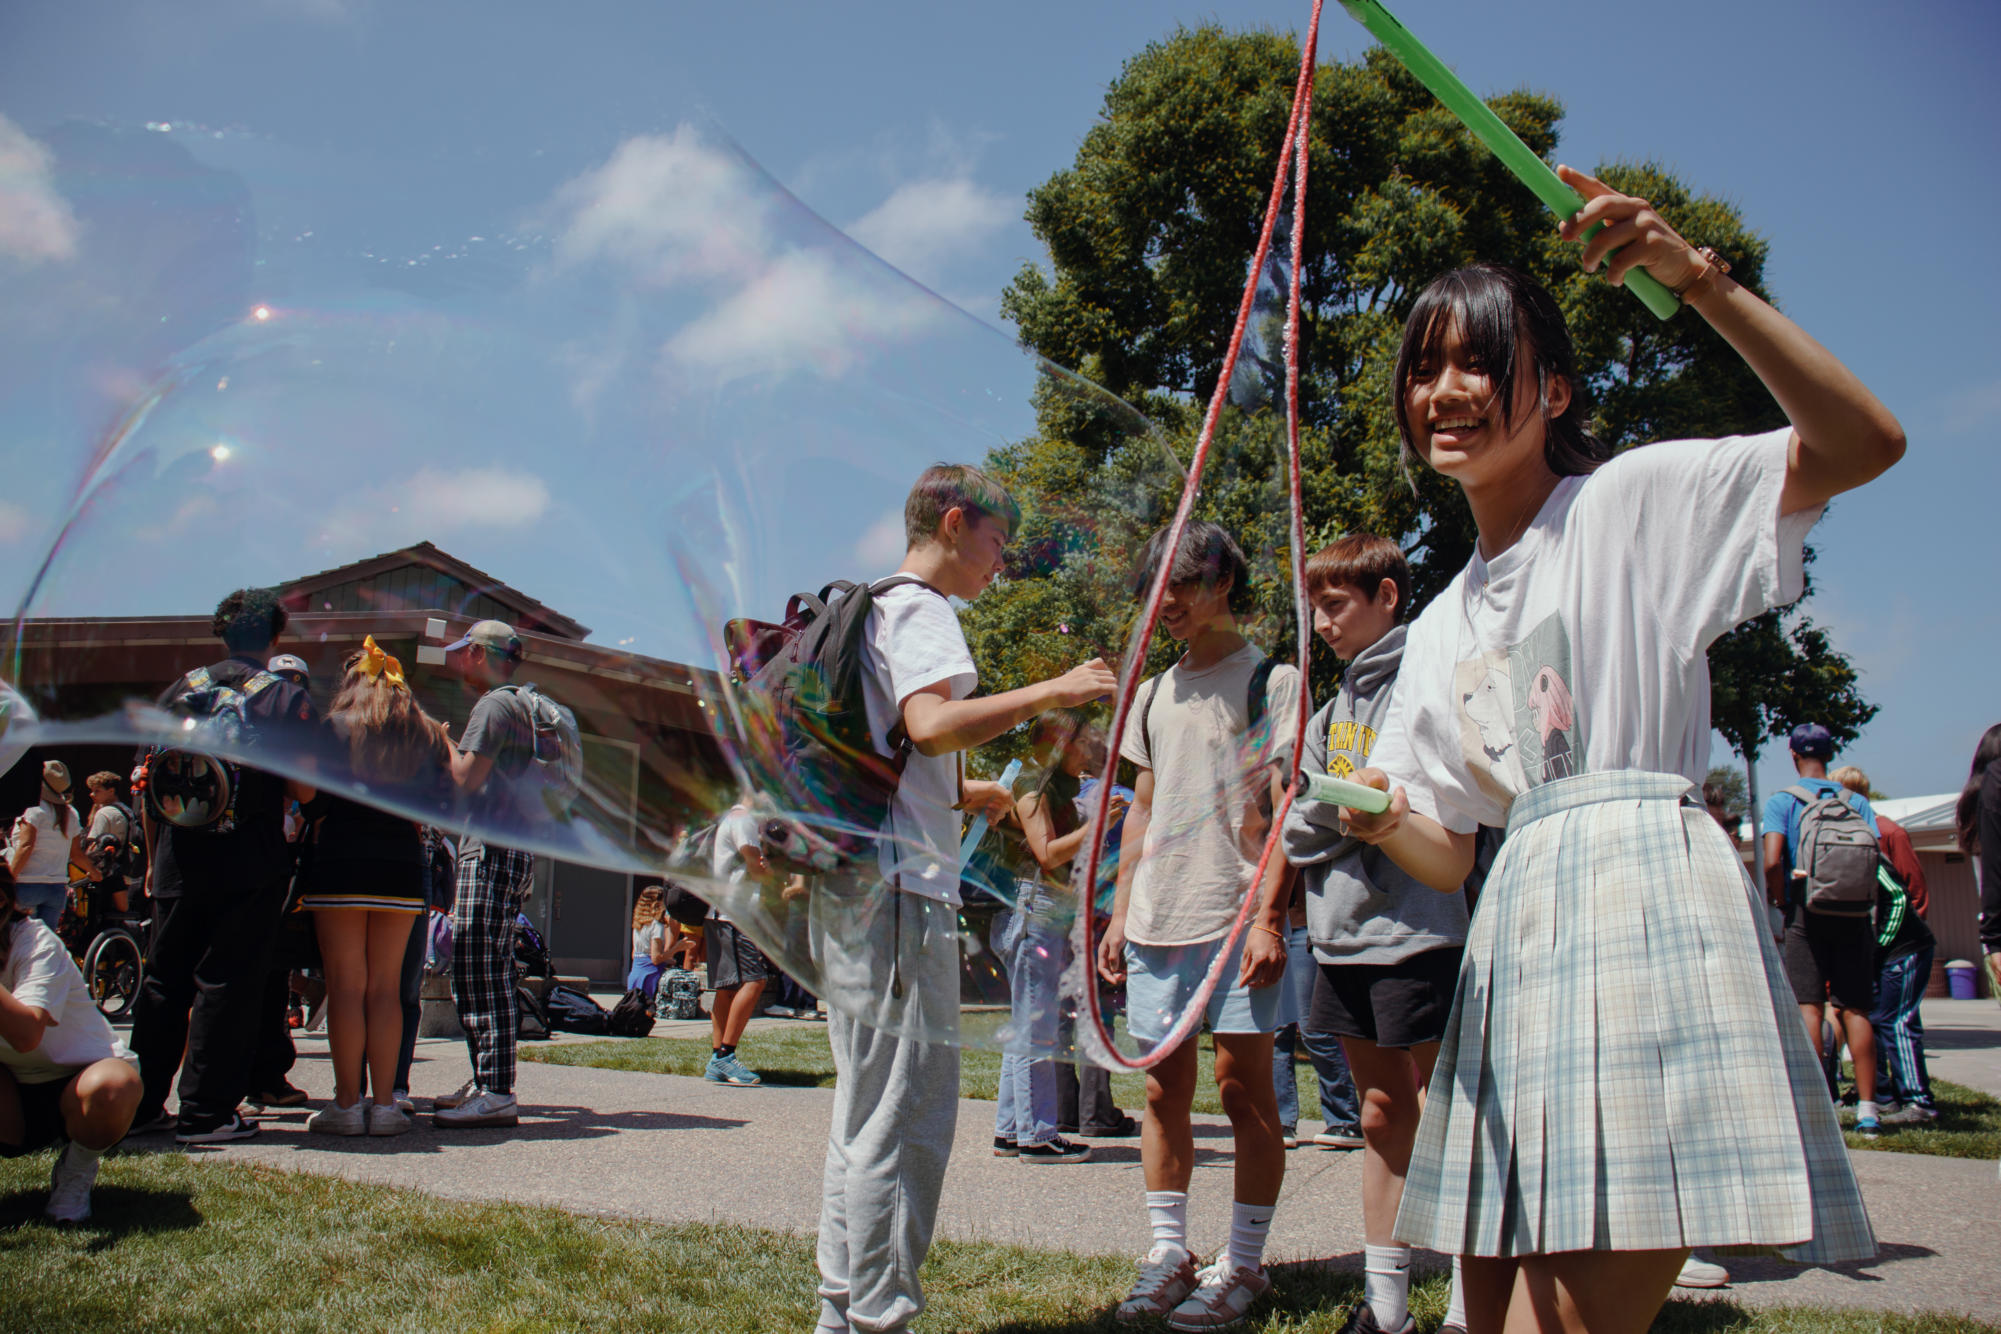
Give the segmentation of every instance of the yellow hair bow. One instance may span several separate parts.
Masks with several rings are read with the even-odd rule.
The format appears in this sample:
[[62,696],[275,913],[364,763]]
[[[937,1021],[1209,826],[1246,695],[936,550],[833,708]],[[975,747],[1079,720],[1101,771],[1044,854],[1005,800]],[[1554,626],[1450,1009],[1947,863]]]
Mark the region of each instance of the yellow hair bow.
[[359,670],[372,678],[380,678],[392,686],[400,687],[405,685],[401,664],[397,658],[384,652],[370,635],[365,637],[362,649],[363,657],[357,665]]

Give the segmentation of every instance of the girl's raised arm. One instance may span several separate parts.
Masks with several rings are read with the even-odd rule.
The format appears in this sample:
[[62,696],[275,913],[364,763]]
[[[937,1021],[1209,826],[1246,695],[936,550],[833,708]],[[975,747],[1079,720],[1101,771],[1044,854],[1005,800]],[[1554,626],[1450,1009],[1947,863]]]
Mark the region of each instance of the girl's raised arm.
[[1794,428],[1780,513],[1788,514],[1817,505],[1873,479],[1898,461],[1905,450],[1905,435],[1894,415],[1850,370],[1794,322],[1729,277],[1673,230],[1645,200],[1617,193],[1596,178],[1561,165],[1557,174],[1587,199],[1585,205],[1559,228],[1567,239],[1577,240],[1597,222],[1606,228],[1583,245],[1582,264],[1588,272],[1603,264],[1608,281],[1618,282],[1629,269],[1642,265],[1698,312],[1733,346],[1774,396]]

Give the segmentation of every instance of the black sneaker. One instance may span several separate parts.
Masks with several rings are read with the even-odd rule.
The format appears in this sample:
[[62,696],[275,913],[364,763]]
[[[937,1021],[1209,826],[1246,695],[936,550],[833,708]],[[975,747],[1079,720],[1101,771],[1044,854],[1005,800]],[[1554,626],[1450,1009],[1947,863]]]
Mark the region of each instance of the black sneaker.
[[144,1135],[175,1130],[178,1123],[177,1117],[171,1112],[162,1111],[154,1115],[136,1119],[127,1132],[127,1137]]
[[997,1135],[994,1139],[993,1146],[993,1155],[999,1157],[1017,1157],[1020,1151],[1017,1141],[1012,1138]]
[[1043,1144],[1018,1146],[1017,1156],[1025,1163],[1050,1164],[1088,1162],[1092,1152],[1090,1146],[1073,1143],[1059,1136]]
[[250,1139],[259,1134],[259,1128],[253,1123],[246,1120],[238,1113],[234,1112],[222,1122],[203,1127],[183,1124],[175,1135],[176,1142],[183,1144],[215,1144]]
[[274,1089],[252,1093],[246,1100],[250,1105],[261,1110],[270,1107],[295,1107],[305,1105],[309,1100],[308,1092],[282,1080]]
[[1141,1131],[1141,1123],[1129,1114],[1121,1114],[1119,1121],[1107,1128],[1085,1127],[1079,1133],[1088,1138],[1124,1138],[1138,1136]]
[[1385,1330],[1379,1325],[1372,1309],[1366,1301],[1360,1301],[1351,1309],[1345,1323],[1341,1326],[1340,1334],[1413,1334],[1416,1328],[1414,1318],[1407,1313],[1405,1321],[1395,1330]]

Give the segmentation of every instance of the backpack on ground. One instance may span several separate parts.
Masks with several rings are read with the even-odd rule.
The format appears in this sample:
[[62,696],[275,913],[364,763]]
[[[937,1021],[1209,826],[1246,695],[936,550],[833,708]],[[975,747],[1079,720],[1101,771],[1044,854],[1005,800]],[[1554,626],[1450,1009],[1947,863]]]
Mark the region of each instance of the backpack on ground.
[[280,679],[266,671],[259,671],[237,686],[217,681],[207,668],[196,668],[183,679],[183,690],[167,705],[170,712],[185,721],[182,735],[173,746],[158,748],[148,759],[147,800],[156,817],[178,828],[226,835],[236,830],[236,803],[241,790],[241,770],[237,762],[209,752],[213,750],[239,751],[255,742],[256,730],[247,713],[250,702]]
[[869,585],[836,580],[815,595],[801,592],[789,600],[782,625],[737,620],[726,626],[726,637],[741,677],[746,758],[760,768],[761,790],[782,795],[786,818],[766,821],[765,854],[786,869],[815,873],[873,866],[879,841],[912,747],[899,719],[889,731],[887,755],[878,750],[869,728],[863,690],[865,629],[876,598],[895,587],[926,584],[912,576],[895,576]]
[[551,1026],[546,1012],[530,986],[525,983],[517,983],[516,990],[517,1024],[517,1037],[521,1040],[547,1040],[550,1036]]
[[593,1035],[604,1035],[608,1033],[609,1014],[588,994],[560,984],[549,988],[544,997],[542,1008],[550,1029]]
[[553,962],[544,937],[529,921],[524,914],[517,914],[514,941],[514,956],[521,975],[533,977],[548,977],[554,974]]
[[656,1014],[661,1018],[676,1020],[690,1020],[703,1018],[700,1004],[701,990],[700,975],[690,970],[677,969],[664,972],[660,978],[656,994]]
[[1800,784],[1783,790],[1803,804],[1799,819],[1795,879],[1805,874],[1799,897],[1807,910],[1821,915],[1869,917],[1875,913],[1878,869],[1883,861],[1879,841],[1863,814],[1848,802],[1844,791],[1818,795]]
[[607,1030],[610,1035],[626,1037],[643,1037],[649,1035],[655,1022],[649,999],[642,988],[630,988],[612,1010],[607,1021]]
[[581,736],[573,711],[540,691],[532,682],[496,686],[493,691],[513,694],[529,713],[532,730],[532,756],[527,769],[515,779],[516,785],[532,784],[553,819],[565,819],[583,784],[583,758]]

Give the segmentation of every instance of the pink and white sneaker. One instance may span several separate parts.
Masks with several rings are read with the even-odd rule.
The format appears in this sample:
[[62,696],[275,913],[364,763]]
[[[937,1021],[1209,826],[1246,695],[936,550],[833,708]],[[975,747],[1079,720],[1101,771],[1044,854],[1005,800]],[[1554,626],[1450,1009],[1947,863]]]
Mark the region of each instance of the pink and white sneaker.
[[1270,1289],[1270,1280],[1262,1270],[1237,1267],[1232,1264],[1227,1253],[1199,1271],[1195,1288],[1168,1316],[1169,1328],[1180,1331],[1204,1331],[1228,1328],[1241,1323],[1256,1300]]
[[1197,1276],[1192,1257],[1186,1250],[1163,1243],[1155,1247],[1140,1264],[1140,1275],[1130,1292],[1117,1309],[1115,1318],[1123,1323],[1166,1317],[1196,1289]]

